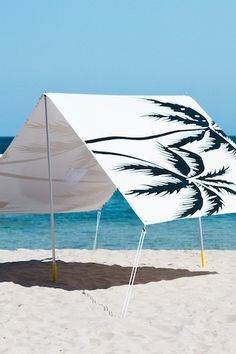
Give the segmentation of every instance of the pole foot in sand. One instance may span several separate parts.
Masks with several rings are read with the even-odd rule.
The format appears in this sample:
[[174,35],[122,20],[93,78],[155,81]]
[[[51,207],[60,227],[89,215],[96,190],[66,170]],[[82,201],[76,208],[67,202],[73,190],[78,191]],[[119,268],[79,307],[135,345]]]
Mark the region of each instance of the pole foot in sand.
[[52,281],[55,282],[56,282],[58,278],[57,271],[57,266],[56,262],[53,261],[52,264]]

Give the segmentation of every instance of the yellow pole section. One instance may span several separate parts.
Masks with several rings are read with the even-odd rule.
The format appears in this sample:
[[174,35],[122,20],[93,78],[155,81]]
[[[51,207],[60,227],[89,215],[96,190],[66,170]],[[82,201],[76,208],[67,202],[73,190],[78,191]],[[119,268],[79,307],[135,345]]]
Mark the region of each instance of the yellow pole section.
[[56,282],[58,277],[57,276],[57,266],[56,262],[53,261],[52,264],[52,281],[55,282]]
[[205,265],[205,257],[204,252],[205,251],[201,250],[201,264],[203,268]]
[[203,238],[202,225],[202,221],[200,216],[198,219],[199,234],[199,238],[201,250],[201,266],[204,267],[205,265],[205,260],[204,249]]

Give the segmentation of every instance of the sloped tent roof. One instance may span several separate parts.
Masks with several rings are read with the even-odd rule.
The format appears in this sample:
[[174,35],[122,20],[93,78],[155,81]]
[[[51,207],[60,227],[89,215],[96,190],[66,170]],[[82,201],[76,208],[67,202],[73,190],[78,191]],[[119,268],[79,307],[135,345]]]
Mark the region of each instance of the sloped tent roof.
[[[150,224],[186,217],[195,217],[212,214],[236,212],[236,146],[219,128],[194,100],[187,96],[117,96],[46,93],[51,149],[54,205],[55,212],[87,211],[101,208],[114,192],[118,188],[143,223]],[[0,213],[46,213],[50,211],[49,199],[47,153],[45,119],[45,99],[43,95],[21,130],[0,160]]]

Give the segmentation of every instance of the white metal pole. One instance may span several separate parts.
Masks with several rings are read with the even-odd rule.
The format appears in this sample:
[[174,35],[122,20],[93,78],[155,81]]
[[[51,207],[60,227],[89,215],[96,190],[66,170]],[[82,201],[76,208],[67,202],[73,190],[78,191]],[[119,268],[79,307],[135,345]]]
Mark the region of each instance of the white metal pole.
[[50,201],[50,229],[51,235],[52,255],[52,280],[55,282],[57,279],[57,267],[56,263],[55,244],[55,231],[54,212],[53,191],[52,177],[51,170],[51,155],[50,146],[49,127],[48,120],[47,101],[47,97],[45,93],[44,95],[45,110],[46,130],[47,150],[48,170],[49,187]]
[[203,268],[205,265],[205,260],[204,249],[203,238],[202,225],[202,221],[200,216],[198,219],[199,236],[200,245],[201,249],[201,264]]
[[139,261],[144,240],[146,233],[146,226],[144,225],[143,229],[142,229],[136,254],[133,266],[131,273],[127,291],[121,314],[121,318],[125,318],[130,300],[135,279],[139,263]]
[[93,250],[95,250],[97,246],[97,240],[99,227],[100,223],[101,215],[101,210],[100,208],[97,212],[97,216],[96,229],[94,241],[93,246]]

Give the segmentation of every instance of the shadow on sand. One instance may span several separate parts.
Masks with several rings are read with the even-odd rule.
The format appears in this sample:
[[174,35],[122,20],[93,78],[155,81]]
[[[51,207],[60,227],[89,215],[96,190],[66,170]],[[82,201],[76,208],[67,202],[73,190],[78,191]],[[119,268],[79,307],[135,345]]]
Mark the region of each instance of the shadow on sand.
[[[51,280],[51,263],[37,260],[30,260],[32,261],[27,261],[0,263],[0,282],[12,282],[27,287],[35,286],[59,288],[66,290],[85,290],[106,289],[113,286],[125,285],[128,283],[132,267],[125,267],[117,265],[107,265],[95,263],[85,263],[71,262],[67,263],[62,261],[57,261],[58,273],[58,280],[55,284]],[[156,268],[154,267],[145,266],[138,268],[135,284],[145,284],[151,282],[157,282],[163,280],[171,280],[183,277],[189,277],[213,274],[217,274],[216,272],[200,271],[190,271],[186,269]]]

